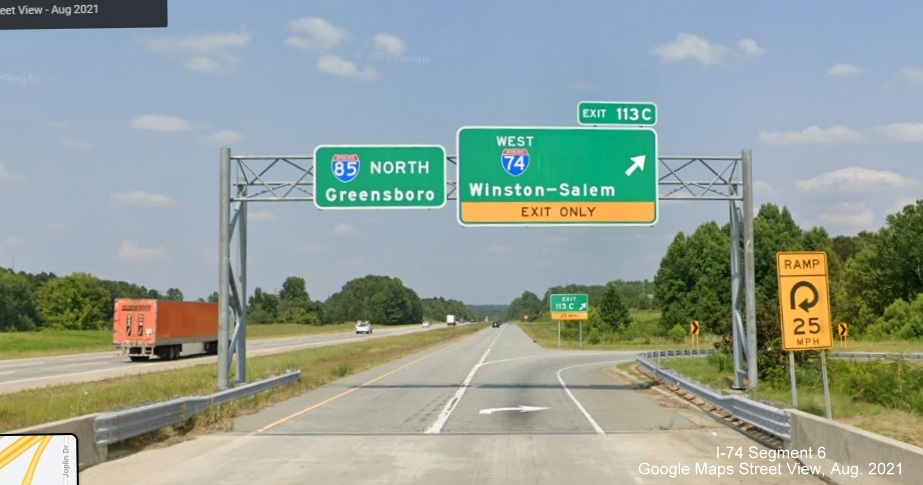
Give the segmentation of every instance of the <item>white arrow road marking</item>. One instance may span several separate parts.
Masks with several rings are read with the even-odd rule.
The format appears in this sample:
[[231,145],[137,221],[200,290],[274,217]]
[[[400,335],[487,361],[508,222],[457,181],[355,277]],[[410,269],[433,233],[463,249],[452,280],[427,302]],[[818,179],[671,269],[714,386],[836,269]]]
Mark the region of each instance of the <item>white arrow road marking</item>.
[[631,176],[635,170],[639,168],[643,171],[645,165],[646,157],[644,154],[639,156],[631,157],[631,161],[634,163],[626,170],[625,174],[628,176]]
[[546,407],[528,406],[519,405],[521,406],[515,407],[495,408],[481,409],[478,414],[485,415],[489,415],[495,412],[508,411],[519,411],[520,413],[537,411],[550,409]]

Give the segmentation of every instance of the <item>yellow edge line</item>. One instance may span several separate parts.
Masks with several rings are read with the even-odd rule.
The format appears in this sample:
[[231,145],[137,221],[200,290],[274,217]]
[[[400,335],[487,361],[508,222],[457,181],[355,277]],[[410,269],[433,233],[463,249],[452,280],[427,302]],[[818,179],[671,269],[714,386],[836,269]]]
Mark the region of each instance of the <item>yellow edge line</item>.
[[356,387],[350,389],[288,416],[280,419],[249,434],[251,435],[258,434],[303,414],[321,407],[360,389],[396,373],[422,361],[455,345],[461,342],[457,341],[428,354],[375,378],[363,383]]
[[12,444],[0,452],[0,469],[4,468],[11,462],[27,451],[37,443],[41,441],[41,436],[24,436],[19,438]]
[[41,438],[41,442],[32,459],[26,473],[23,478],[21,485],[32,485],[32,483],[36,469],[43,454],[46,448],[52,439],[51,436],[45,436]]

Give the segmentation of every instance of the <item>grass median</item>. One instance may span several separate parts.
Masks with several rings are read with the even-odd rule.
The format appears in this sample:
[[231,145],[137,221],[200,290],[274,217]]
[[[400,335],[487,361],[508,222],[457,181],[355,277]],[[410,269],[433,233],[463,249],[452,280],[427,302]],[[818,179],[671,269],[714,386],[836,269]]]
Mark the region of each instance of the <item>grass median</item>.
[[[114,349],[112,342],[113,334],[112,329],[79,331],[73,330],[56,330],[46,329],[35,332],[20,332],[0,333],[0,360],[94,352],[110,351]],[[247,325],[247,339],[259,339],[341,332],[353,332],[355,323],[351,322],[329,325],[278,324]],[[387,326],[387,328],[399,328],[400,326]]]
[[[378,338],[347,344],[300,350],[282,354],[247,358],[248,378],[250,382],[300,369],[302,373],[301,381],[218,407],[201,414],[178,429],[222,429],[234,417],[252,412],[269,405],[316,388],[340,378],[470,335],[483,328],[485,324],[471,324],[457,327],[436,329],[404,335]],[[31,390],[5,395],[0,403],[0,430],[11,430],[94,413],[124,409],[184,396],[210,394],[217,391],[217,369],[215,365],[201,365],[195,367],[117,378],[104,381],[57,386]]]

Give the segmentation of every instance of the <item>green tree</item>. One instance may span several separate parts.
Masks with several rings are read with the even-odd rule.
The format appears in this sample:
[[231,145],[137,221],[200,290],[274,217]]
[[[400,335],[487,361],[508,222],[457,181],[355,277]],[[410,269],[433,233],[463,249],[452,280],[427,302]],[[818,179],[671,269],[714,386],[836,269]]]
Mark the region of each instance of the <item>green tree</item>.
[[306,302],[310,300],[306,287],[305,281],[302,277],[288,276],[282,285],[282,289],[279,292],[279,297],[281,301],[298,302]]
[[270,324],[279,322],[279,298],[274,294],[265,292],[258,286],[248,301],[248,322],[255,324]]
[[316,305],[311,300],[306,288],[305,280],[301,277],[289,276],[283,283],[279,294],[277,311],[279,320],[286,323],[311,324],[317,324],[321,322]]
[[350,281],[338,292],[330,296],[323,305],[322,320],[329,323],[347,321],[368,320],[378,324],[409,323],[422,321],[423,315],[423,305],[416,293],[403,285],[401,279],[375,275],[368,275]]
[[611,333],[624,329],[631,323],[632,318],[627,307],[623,304],[620,290],[616,284],[611,283],[606,286],[599,305],[599,316],[606,332]]
[[33,302],[33,289],[29,278],[23,274],[18,274],[4,268],[0,268],[0,331],[25,331],[37,329],[40,322],[37,311]]
[[171,288],[166,291],[165,298],[167,300],[180,301],[184,301],[184,296],[181,290],[177,288]]
[[37,296],[39,312],[49,328],[80,330],[102,329],[111,325],[111,321],[106,317],[111,311],[112,300],[109,292],[98,278],[86,273],[74,273],[67,276],[48,281],[40,290]]
[[542,313],[542,303],[536,294],[525,290],[520,296],[512,301],[504,318],[506,320],[520,320],[527,314],[530,321]]

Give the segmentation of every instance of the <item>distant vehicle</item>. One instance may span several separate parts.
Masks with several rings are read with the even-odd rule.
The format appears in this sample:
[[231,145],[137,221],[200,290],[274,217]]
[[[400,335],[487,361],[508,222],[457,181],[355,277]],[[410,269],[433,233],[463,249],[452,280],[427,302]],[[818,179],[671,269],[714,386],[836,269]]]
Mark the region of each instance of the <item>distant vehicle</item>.
[[422,324],[422,325],[424,328],[428,328],[432,326],[431,322],[427,321],[424,321]]
[[455,326],[456,324],[456,317],[457,316],[449,314],[451,315],[447,315],[447,326]]
[[372,324],[368,321],[357,321],[355,328],[357,334],[363,333],[368,334],[372,334]]
[[218,354],[218,307],[217,303],[193,302],[148,299],[116,299],[114,303],[113,332],[113,343],[120,355],[128,355],[132,361],[146,361],[155,355],[163,360],[173,360],[190,353]]
[[494,321],[492,324],[492,328],[499,328],[501,324],[502,323],[498,321]]

